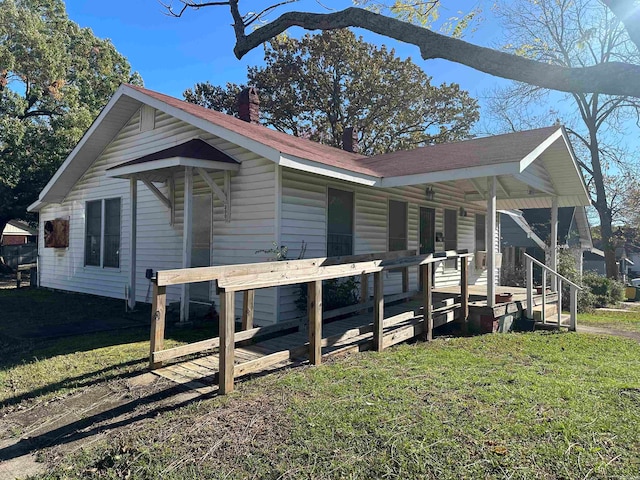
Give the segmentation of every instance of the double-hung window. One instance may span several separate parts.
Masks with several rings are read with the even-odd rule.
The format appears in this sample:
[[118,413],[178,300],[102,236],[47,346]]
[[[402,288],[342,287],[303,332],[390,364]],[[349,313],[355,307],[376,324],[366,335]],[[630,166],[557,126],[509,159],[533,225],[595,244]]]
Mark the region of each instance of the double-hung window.
[[388,250],[391,251],[407,250],[407,203],[399,201],[389,200],[388,221]]
[[354,206],[354,193],[352,192],[329,188],[328,193],[327,224],[327,257],[353,255]]
[[86,202],[85,247],[85,266],[91,266],[119,268],[120,264],[121,222],[121,202],[120,198],[109,199]]

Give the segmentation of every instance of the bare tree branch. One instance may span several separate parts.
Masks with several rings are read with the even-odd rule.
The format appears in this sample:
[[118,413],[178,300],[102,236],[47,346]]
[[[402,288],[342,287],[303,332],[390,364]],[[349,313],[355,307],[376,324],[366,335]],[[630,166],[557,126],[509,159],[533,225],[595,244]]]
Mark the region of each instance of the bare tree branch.
[[624,25],[628,33],[630,38],[640,51],[640,9],[634,0],[601,0],[603,4],[607,6]]
[[362,9],[353,7],[335,13],[319,14],[303,12],[288,12],[246,36],[242,17],[238,10],[238,0],[230,1],[236,36],[234,52],[239,59],[248,52],[293,26],[297,26],[310,30],[326,30],[350,27],[359,27],[419,47],[423,59],[440,58],[463,64],[486,73],[551,89],[569,92],[593,92],[640,97],[640,66],[621,62],[614,62],[579,68],[571,68],[547,64],[472,44],[434,32],[430,30]]

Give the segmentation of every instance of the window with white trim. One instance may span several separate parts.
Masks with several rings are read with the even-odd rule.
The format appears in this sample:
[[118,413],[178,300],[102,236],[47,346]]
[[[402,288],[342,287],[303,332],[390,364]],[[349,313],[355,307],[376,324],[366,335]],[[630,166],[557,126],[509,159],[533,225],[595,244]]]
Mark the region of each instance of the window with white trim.
[[102,267],[119,268],[121,235],[121,198],[107,199],[86,202],[85,235],[85,265]]
[[486,216],[483,214],[475,214],[475,247],[476,251],[486,251]]
[[[457,229],[458,211],[451,209],[444,209],[444,251],[457,250],[458,246],[457,233]],[[457,259],[451,259],[444,262],[446,268],[452,268],[457,269],[458,264]]]

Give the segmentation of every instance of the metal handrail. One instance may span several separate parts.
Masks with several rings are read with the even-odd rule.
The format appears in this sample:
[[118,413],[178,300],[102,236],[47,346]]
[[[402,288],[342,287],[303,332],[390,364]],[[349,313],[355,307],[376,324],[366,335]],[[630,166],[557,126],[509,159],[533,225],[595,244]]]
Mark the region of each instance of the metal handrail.
[[561,281],[557,283],[557,298],[558,310],[557,314],[558,330],[561,326],[562,308],[562,280],[570,285],[570,322],[569,329],[575,331],[577,327],[577,292],[583,288],[569,280],[551,268],[525,253],[526,267],[527,306],[527,314],[528,318],[533,319],[533,265],[536,264],[543,268],[542,304],[542,310],[541,315],[543,323],[546,323],[546,273],[547,271]]
[[582,290],[583,288],[568,279],[541,262],[536,259],[525,253],[524,252],[524,256],[530,259],[536,264],[540,266],[554,275],[558,278],[577,288],[578,290]]

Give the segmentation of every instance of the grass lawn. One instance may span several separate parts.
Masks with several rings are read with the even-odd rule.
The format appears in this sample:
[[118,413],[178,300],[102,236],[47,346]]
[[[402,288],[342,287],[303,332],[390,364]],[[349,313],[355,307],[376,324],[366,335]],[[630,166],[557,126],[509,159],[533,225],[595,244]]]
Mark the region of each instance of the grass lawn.
[[295,369],[244,382],[232,396],[205,399],[165,413],[64,458],[39,479],[86,478],[180,479],[189,478],[297,478],[304,479],[363,478],[468,479],[489,478],[637,478],[640,472],[640,344],[626,339],[581,334],[536,332],[527,334],[488,335],[398,346],[379,353],[370,352],[354,355],[317,367]]
[[[85,448],[70,453],[54,448],[40,452],[50,468],[36,479],[94,478],[99,479],[271,478],[275,479],[392,478],[438,479],[525,478],[640,478],[640,344],[629,339],[570,333],[536,332],[524,334],[497,334],[396,346],[379,353],[367,352],[328,362],[319,367],[302,367],[240,382],[235,393],[227,397],[202,398],[94,436]],[[44,401],[98,382],[106,382],[145,370],[148,359],[148,308],[125,316],[122,301],[27,289],[0,292],[0,419],[18,404]],[[66,331],[77,327],[78,322],[99,327],[104,320],[122,327],[118,330],[60,338],[40,338],[43,327]],[[213,336],[212,328],[168,330],[168,346]],[[590,318],[582,315],[579,321],[586,325]]]
[[[143,305],[138,312],[125,314],[123,301],[92,296],[26,288],[18,290],[0,290],[0,406],[13,405],[27,399],[40,400],[67,393],[81,387],[143,370],[148,366],[150,305]],[[212,328],[168,329],[166,347],[214,336]],[[83,330],[99,330],[95,333],[82,334]],[[58,337],[55,333],[63,334],[74,333],[70,336]],[[109,331],[98,331],[106,328],[114,328]]]
[[578,315],[578,325],[584,325],[603,328],[608,328],[625,331],[640,332],[640,311],[636,309],[627,312],[609,311],[596,310],[594,313],[584,313]]

